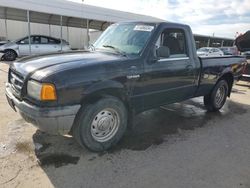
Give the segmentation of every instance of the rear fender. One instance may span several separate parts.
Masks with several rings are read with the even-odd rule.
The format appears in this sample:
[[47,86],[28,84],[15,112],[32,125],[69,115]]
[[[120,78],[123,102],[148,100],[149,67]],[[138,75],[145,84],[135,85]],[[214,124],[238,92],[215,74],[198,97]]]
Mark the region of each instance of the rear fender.
[[233,73],[232,72],[230,68],[229,70],[231,71],[223,71],[219,78],[218,78],[216,83],[215,85],[221,80],[223,79],[227,81],[229,89],[228,93],[228,97],[230,97],[234,81]]

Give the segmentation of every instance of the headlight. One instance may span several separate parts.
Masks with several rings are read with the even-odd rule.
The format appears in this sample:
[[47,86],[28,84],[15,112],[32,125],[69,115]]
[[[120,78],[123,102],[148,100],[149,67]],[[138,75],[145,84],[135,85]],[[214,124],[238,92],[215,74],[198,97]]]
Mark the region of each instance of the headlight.
[[31,80],[29,80],[27,86],[27,92],[29,96],[35,99],[43,101],[48,101],[55,100],[57,99],[55,86],[53,84],[49,83],[41,83]]

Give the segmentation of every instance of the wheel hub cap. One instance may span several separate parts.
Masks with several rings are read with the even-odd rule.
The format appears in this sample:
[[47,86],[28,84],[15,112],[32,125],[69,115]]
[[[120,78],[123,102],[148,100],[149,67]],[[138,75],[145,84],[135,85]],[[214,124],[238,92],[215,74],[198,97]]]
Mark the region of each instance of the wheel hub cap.
[[222,87],[218,88],[218,89],[215,96],[215,102],[217,106],[220,106],[223,102],[225,95],[225,89],[223,85]]
[[105,109],[97,113],[97,114],[94,118],[91,125],[91,134],[93,138],[94,139],[99,142],[105,142],[111,139],[116,133],[118,129],[120,122],[119,116],[115,109]]
[[109,129],[109,126],[110,128],[112,123],[111,122],[111,118],[105,117],[103,118],[101,118],[97,124],[98,129],[102,131],[104,131],[108,129]]

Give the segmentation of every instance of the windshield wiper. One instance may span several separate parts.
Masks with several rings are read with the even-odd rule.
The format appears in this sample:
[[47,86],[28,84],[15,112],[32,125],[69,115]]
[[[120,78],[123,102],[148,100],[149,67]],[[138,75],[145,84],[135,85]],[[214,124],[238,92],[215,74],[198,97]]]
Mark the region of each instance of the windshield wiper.
[[116,52],[124,56],[127,56],[127,54],[119,49],[120,48],[115,47],[111,45],[103,45],[103,47],[107,48],[111,48],[112,49]]

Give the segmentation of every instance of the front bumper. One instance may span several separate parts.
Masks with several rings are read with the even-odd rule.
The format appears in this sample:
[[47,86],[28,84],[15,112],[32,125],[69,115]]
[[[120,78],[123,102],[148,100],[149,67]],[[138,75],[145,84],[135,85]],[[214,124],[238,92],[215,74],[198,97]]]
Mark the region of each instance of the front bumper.
[[34,125],[39,129],[45,132],[47,132],[51,134],[59,134],[64,135],[69,133],[74,122],[75,117],[77,113],[81,106],[81,105],[64,106],[60,107],[40,107],[33,105],[30,104],[24,101],[21,101],[14,96],[11,91],[10,84],[6,84],[6,96],[9,103],[12,108],[14,105],[14,111],[16,107],[24,120]]

